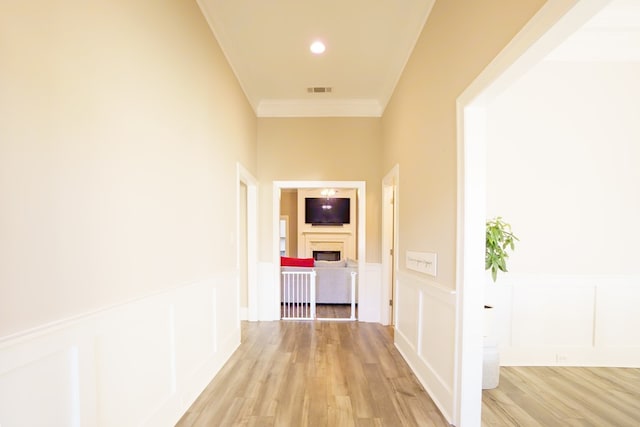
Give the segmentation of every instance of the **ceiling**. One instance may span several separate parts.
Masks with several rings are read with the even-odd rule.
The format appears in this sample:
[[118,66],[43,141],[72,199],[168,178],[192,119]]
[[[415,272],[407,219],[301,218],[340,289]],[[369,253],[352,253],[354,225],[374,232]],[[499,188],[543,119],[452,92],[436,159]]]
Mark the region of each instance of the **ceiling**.
[[548,55],[547,60],[568,61],[609,61],[640,62],[640,0],[613,0],[589,20],[575,33]]
[[[381,116],[389,100],[433,5],[436,0],[326,0],[319,2],[300,0],[197,0],[257,116],[266,117]],[[576,61],[640,61],[640,0],[613,0],[548,56],[547,60]],[[322,40],[327,46],[323,55],[313,55],[308,48],[314,40]],[[330,92],[309,92],[309,88],[331,88]]]
[[[319,2],[300,0],[197,0],[234,71],[256,114],[261,117],[286,116],[381,116],[408,59],[435,0],[326,0]],[[323,55],[313,55],[308,48],[317,38],[327,45]],[[308,88],[332,88],[330,93],[309,93]]]

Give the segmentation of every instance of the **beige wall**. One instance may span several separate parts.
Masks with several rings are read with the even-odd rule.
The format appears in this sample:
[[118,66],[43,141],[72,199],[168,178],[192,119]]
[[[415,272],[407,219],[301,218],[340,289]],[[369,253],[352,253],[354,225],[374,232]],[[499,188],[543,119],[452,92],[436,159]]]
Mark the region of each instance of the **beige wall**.
[[25,2],[12,0],[0,2],[0,200],[0,336],[206,278],[219,271],[235,270],[236,160],[253,172],[256,166],[255,149],[256,119],[195,2],[173,1],[164,2],[142,1],[79,2],[74,0]]
[[449,0],[436,2],[383,117],[383,170],[388,171],[397,163],[400,167],[399,198],[399,258],[403,261],[406,251],[432,251],[438,254],[438,275],[435,281],[449,288],[455,288],[456,196],[456,99],[484,68],[515,35],[544,2],[540,0],[490,0],[479,2],[460,0]]
[[266,261],[272,259],[272,181],[279,180],[338,181],[366,181],[366,203],[367,201],[366,248],[368,262],[380,262],[380,242],[381,142],[380,118],[263,118],[258,120],[258,178],[261,184],[260,193],[260,259]]
[[510,259],[510,272],[520,274],[573,274],[588,275],[639,274],[637,245],[640,240],[640,143],[639,102],[640,96],[640,63],[543,62],[523,77],[492,103],[488,110],[487,175],[487,207],[489,216],[501,215],[511,223],[521,240]]

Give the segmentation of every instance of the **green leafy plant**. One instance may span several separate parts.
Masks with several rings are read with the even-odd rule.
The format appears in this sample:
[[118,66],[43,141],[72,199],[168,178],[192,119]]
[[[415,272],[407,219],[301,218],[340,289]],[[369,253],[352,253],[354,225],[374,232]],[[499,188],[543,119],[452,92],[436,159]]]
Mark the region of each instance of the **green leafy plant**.
[[507,272],[506,261],[508,257],[508,250],[514,251],[514,242],[519,240],[512,232],[510,224],[506,223],[501,217],[497,217],[486,221],[486,241],[485,264],[485,270],[491,270],[491,275],[494,282],[496,282],[498,271]]

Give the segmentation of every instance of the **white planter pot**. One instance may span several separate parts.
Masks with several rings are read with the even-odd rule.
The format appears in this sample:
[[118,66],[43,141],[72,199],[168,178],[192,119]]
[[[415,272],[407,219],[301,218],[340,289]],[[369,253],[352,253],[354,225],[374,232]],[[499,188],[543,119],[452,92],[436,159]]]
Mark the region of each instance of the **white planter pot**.
[[485,306],[484,310],[483,367],[483,372],[482,389],[490,389],[498,387],[500,369],[498,348],[495,330],[495,310],[493,307]]
[[492,389],[497,387],[499,383],[500,369],[499,358],[499,354],[496,340],[485,338],[483,349],[483,366],[482,389]]

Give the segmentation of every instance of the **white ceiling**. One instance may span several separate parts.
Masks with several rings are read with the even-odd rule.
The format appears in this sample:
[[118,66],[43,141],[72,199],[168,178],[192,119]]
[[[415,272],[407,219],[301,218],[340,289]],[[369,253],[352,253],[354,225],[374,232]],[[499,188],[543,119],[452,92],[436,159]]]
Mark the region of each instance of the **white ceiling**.
[[[435,0],[326,0],[319,2],[300,0],[197,0],[254,110],[259,117],[342,116],[381,116],[418,38]],[[546,60],[577,61],[640,61],[640,0],[614,0],[549,55]],[[311,54],[308,47],[316,38],[324,41],[328,50],[321,56]],[[309,87],[331,87],[331,93],[307,93]]]
[[[269,116],[381,116],[407,61],[435,0],[327,0],[316,2],[300,0],[197,0],[257,115],[262,117]],[[310,53],[309,46],[316,38],[324,41],[328,49],[318,57]],[[308,87],[332,87],[331,93],[308,93]]]
[[640,0],[613,0],[592,18],[580,29],[548,55],[547,60],[562,61],[609,61],[640,62]]

